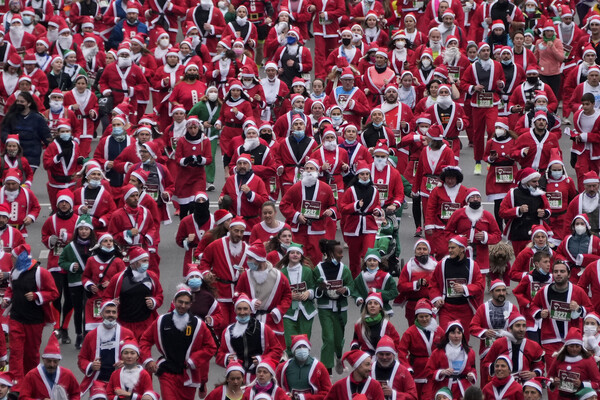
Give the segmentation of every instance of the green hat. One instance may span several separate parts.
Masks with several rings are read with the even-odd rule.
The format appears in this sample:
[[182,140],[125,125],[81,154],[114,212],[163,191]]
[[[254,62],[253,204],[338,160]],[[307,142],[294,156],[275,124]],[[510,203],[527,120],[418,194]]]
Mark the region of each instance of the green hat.
[[398,157],[396,156],[390,155],[388,158],[388,160],[392,165],[394,168],[397,167]]
[[381,262],[381,259],[380,254],[378,249],[370,248],[369,248],[366,253],[364,257],[364,261],[366,261],[371,258],[375,258],[377,261]]
[[596,392],[593,388],[589,387],[585,387],[575,393],[579,400],[584,400],[592,397],[593,396],[597,396]]
[[438,395],[442,395],[447,398],[451,400],[453,399],[453,396],[451,390],[447,387],[441,387],[436,393],[434,397],[435,398],[437,398]]
[[288,248],[286,253],[288,253],[291,251],[297,251],[301,253],[302,254],[304,254],[303,247],[303,245],[298,243],[291,242]]
[[83,227],[87,227],[93,230],[94,228],[93,226],[91,217],[87,214],[83,214],[79,216],[79,217],[76,224],[76,228]]

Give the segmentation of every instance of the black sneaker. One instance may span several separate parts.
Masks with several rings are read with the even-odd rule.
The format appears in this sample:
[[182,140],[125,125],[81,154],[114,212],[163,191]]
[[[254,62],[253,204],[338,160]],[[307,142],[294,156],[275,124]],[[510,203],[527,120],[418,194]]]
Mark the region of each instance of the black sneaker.
[[62,344],[71,344],[71,340],[66,329],[61,329],[62,334],[61,339]]
[[79,350],[80,349],[81,349],[84,338],[85,337],[81,334],[77,334],[76,337],[76,339],[75,348]]
[[215,189],[215,187],[213,183],[208,183],[207,186],[206,190],[210,192],[210,191],[214,191]]

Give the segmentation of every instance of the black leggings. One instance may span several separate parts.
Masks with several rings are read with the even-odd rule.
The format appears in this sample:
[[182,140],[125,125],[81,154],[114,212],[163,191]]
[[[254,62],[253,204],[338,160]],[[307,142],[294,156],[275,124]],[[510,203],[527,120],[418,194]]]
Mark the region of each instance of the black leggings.
[[496,199],[498,200],[494,200],[494,215],[497,223],[501,232],[503,231],[504,223],[503,219],[499,216],[500,207],[502,200],[503,199]]
[[[54,309],[56,321],[55,327],[60,323],[58,328],[67,330],[68,328],[73,307],[70,291],[68,284],[68,274],[57,272],[51,272],[59,294],[58,298],[52,302]],[[64,296],[64,302],[61,301]]]
[[78,286],[69,287],[74,311],[73,314],[74,325],[76,334],[79,335],[83,333],[83,325],[85,308],[86,298],[82,284]]
[[540,79],[545,83],[549,85],[553,91],[554,95],[555,93],[556,98],[560,100],[560,94],[559,92],[561,88],[561,76],[560,74],[558,75],[548,76],[540,75]]
[[413,220],[414,218],[415,227],[418,228],[422,226],[422,218],[421,201],[421,197],[419,196],[413,198],[412,206]]

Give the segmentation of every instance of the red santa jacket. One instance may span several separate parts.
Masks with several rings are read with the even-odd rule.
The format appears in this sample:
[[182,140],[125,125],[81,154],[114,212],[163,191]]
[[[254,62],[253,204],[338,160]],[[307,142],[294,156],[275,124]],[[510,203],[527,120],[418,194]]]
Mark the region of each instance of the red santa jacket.
[[15,168],[21,171],[21,182],[25,184],[30,189],[33,181],[33,171],[28,161],[25,157],[21,156],[16,156],[13,161],[6,153],[0,160],[0,172],[3,176],[0,176],[0,180],[3,182],[5,178],[8,173],[9,169]]
[[[108,228],[108,232],[113,236],[115,241],[120,245],[125,247],[135,245],[139,245],[145,248],[154,245],[155,228],[153,217],[147,208],[139,205],[134,209],[135,214],[130,214],[123,208],[116,209],[113,213]],[[131,236],[129,232],[133,227],[138,229],[138,235]]]
[[[190,319],[195,318],[196,322],[195,327],[192,332],[192,322],[188,322],[188,328],[185,332],[186,336],[192,336],[192,340],[186,352],[185,368],[183,373],[184,377],[183,385],[187,387],[198,387],[208,381],[208,375],[209,371],[208,364],[217,349],[215,342],[209,329],[205,323],[199,318],[191,315]],[[162,333],[162,325],[169,314],[159,316],[145,332],[140,341],[140,352],[144,365],[153,360],[152,355],[152,347],[155,345],[162,357],[158,362],[159,365],[170,357],[166,354],[163,346],[161,337]]]
[[[499,243],[502,235],[495,218],[493,214],[488,211],[481,208],[478,210],[472,210],[467,206],[453,213],[445,228],[447,237],[458,235],[466,237],[473,248],[473,258],[475,256],[483,274],[489,273],[489,251],[488,246]],[[483,240],[476,240],[474,235],[478,233],[483,233]]]
[[[559,343],[564,341],[564,336],[562,338],[558,329],[558,324],[563,324],[565,337],[570,327],[575,327],[581,329],[582,321],[588,310],[593,310],[592,305],[586,292],[581,287],[576,286],[569,282],[566,304],[575,301],[582,309],[582,313],[576,319],[574,313],[562,311],[566,314],[567,321],[550,318],[550,314],[547,318],[541,319],[541,344]],[[537,292],[533,300],[531,307],[532,314],[535,319],[540,319],[539,313],[543,310],[551,310],[553,305],[548,296],[548,290],[552,285],[548,285]]]
[[[139,150],[142,149],[142,145],[138,141],[133,138],[128,136],[127,139],[129,142],[124,150],[115,158],[113,168],[116,172],[124,174],[130,171],[131,167],[141,161],[139,154]],[[159,159],[163,158],[159,155]],[[94,158],[97,159],[95,154]],[[97,146],[100,147],[100,144]]]
[[565,236],[558,247],[556,253],[557,258],[568,261],[571,273],[570,280],[576,285],[581,274],[580,271],[586,268],[586,266],[600,258],[600,238],[594,235],[590,235],[587,251],[581,254],[573,254],[569,251],[568,244],[573,235],[571,234]]
[[314,12],[313,25],[313,31],[315,36],[321,36],[325,38],[338,38],[340,29],[339,20],[346,12],[345,4],[343,0],[314,0],[310,2],[317,8]]
[[[394,361],[391,376],[386,382],[388,387],[392,388],[392,393],[391,400],[417,400],[418,394],[416,386],[412,376],[408,369],[398,361]],[[372,378],[377,379],[376,373],[377,363],[375,360],[372,365],[371,376]]]
[[[547,282],[540,282],[536,281],[531,273],[525,273],[518,284],[513,290],[513,293],[517,300],[521,314],[525,317],[527,325],[527,330],[537,332],[538,328],[537,324],[531,312],[531,306],[533,299],[539,290],[545,286],[553,282],[552,275],[549,273]],[[495,361],[495,357],[494,360],[490,359],[492,363]]]
[[[178,27],[178,19],[186,15],[187,9],[184,4],[168,2],[160,2],[156,0],[149,0],[145,2],[142,10],[147,19],[149,29],[155,29],[159,26],[163,26],[166,30],[168,26],[168,31],[176,34]],[[166,27],[162,24],[166,22]]]
[[[561,378],[566,372],[577,374],[578,379],[581,381],[581,385],[585,387],[589,387],[597,391],[600,386],[600,374],[594,357],[591,357],[580,359],[575,358],[575,361],[570,360],[571,357],[566,357],[564,361],[555,360],[550,367],[547,375],[553,383],[555,377]],[[560,390],[560,386],[557,389],[560,397],[567,397],[569,392]]]
[[[174,190],[174,181],[167,167],[159,162],[155,162],[156,170],[158,177],[158,187],[156,192],[152,187],[151,191],[147,184],[144,192],[156,202],[160,213],[160,220],[165,224],[169,224],[172,222],[170,216],[167,205],[173,194]],[[136,164],[132,165],[125,177],[125,182],[128,182],[132,172],[143,169],[143,162],[139,162]],[[162,199],[162,194],[166,193],[168,196],[168,200]],[[155,229],[157,233],[159,233],[160,227],[155,223]],[[159,216],[154,215],[155,219]],[[159,196],[162,200],[158,200]]]
[[[513,372],[532,371],[537,373],[543,377],[545,366],[543,358],[544,352],[541,346],[535,341],[530,339],[524,338],[519,345],[519,354],[517,357],[518,362],[513,367]],[[495,340],[481,363],[482,368],[489,368],[500,355],[508,355],[509,359],[513,360],[513,344],[508,337],[502,337]]]
[[485,385],[483,389],[483,393],[486,399],[495,400],[523,400],[524,398],[522,385],[515,380],[513,376],[510,376],[508,382],[500,389],[491,382]]
[[43,165],[48,174],[48,181],[49,186],[59,189],[68,188],[75,186],[76,182],[68,178],[76,174],[80,170],[80,166],[77,161],[79,153],[79,145],[74,141],[70,159],[66,160],[66,156],[56,157],[60,154],[63,154],[63,150],[60,144],[56,140],[49,144],[43,155]]
[[[510,158],[514,148],[515,140],[509,136],[505,139],[500,141],[495,136],[487,142],[484,154],[484,159],[490,166],[486,178],[486,193],[488,200],[493,201],[503,199],[514,183],[514,179],[518,170],[514,161]],[[494,162],[491,161],[490,156],[494,151],[497,157]]]
[[[314,358],[313,357],[308,376],[308,382],[310,386],[311,393],[302,393],[300,399],[303,400],[323,400],[332,386],[330,378],[326,368],[323,363]],[[286,372],[289,365],[292,360],[287,360],[287,361],[278,365],[276,372],[276,377],[277,381],[286,392],[291,392],[293,388],[289,386]]]
[[[472,96],[470,101],[471,107],[478,107],[478,100],[481,92],[475,92],[474,88],[476,85],[485,83],[480,82],[477,72],[476,65],[480,65],[480,61],[477,61],[467,68],[461,80],[460,85],[461,91],[465,92]],[[505,76],[501,64],[494,60],[489,72],[490,77],[488,80],[487,85],[483,84],[485,92],[493,92],[493,97],[494,105],[499,104],[500,100],[499,93],[500,95],[501,90],[498,86],[498,81],[505,82]]]
[[232,302],[236,284],[240,275],[240,271],[243,271],[246,257],[246,252],[247,244],[243,241],[240,253],[236,256],[232,255],[229,248],[230,237],[226,236],[222,238],[214,241],[207,246],[202,254],[200,268],[201,271],[210,271],[218,277],[215,285],[217,289],[217,297],[220,302]]
[[438,326],[434,319],[432,324],[426,328],[430,331],[429,337],[424,333],[423,329],[411,324],[403,334],[398,347],[398,360],[412,372],[415,383],[427,383],[428,377],[425,368],[429,358],[444,335],[444,330]]
[[[485,281],[477,262],[469,259],[470,266],[469,271],[469,276],[467,280],[464,296],[468,298],[468,303],[474,315],[478,307],[482,304],[485,285]],[[449,256],[446,256],[437,264],[430,282],[430,296],[432,303],[434,303],[439,300],[444,300],[447,294],[447,285],[445,275],[445,263]]]
[[[351,377],[349,376],[334,383],[331,389],[325,398],[325,400],[353,399],[353,393],[351,389],[350,381]],[[363,394],[368,400],[379,400],[384,398],[383,391],[379,382],[371,377],[368,377],[364,383],[362,389],[359,393]]]
[[[246,218],[246,222],[252,224],[260,222],[260,210],[264,202],[268,200],[268,192],[263,181],[253,173],[246,183],[250,188],[251,191],[246,194],[240,190],[241,183],[239,183],[237,173],[235,175],[228,177],[221,192],[221,196],[227,195],[231,197],[232,203],[229,211],[236,215]],[[246,234],[250,235],[251,226]]]
[[328,171],[323,168],[320,173],[319,179],[330,186],[336,199],[340,197],[344,191],[343,175],[347,174],[348,169],[344,170],[344,164],[349,167],[348,153],[337,147],[332,151],[326,150],[323,146],[319,146],[319,148],[312,153],[310,157],[318,159],[322,165],[326,163],[330,165]]
[[378,228],[374,213],[377,211],[380,215],[384,215],[379,202],[379,192],[373,185],[371,199],[364,199],[363,209],[360,210],[358,204],[359,200],[354,186],[350,186],[339,200],[339,207],[341,212],[342,220],[343,234],[349,236],[355,237],[364,234],[377,234]]
[[432,190],[438,185],[439,181],[438,177],[446,166],[450,166],[457,165],[452,149],[444,143],[439,150],[433,150],[428,146],[421,151],[419,158],[412,191],[425,197],[429,197]]
[[226,24],[222,14],[219,9],[214,6],[210,7],[206,21],[206,23],[210,25],[210,29],[205,29],[203,23],[200,22],[200,16],[202,13],[202,6],[198,5],[197,6],[188,8],[186,15],[186,22],[193,22],[196,27],[198,28],[201,33],[201,37],[202,43],[206,45],[211,55],[214,55],[217,43],[222,34]]
[[[426,365],[426,374],[432,383],[431,394],[436,393],[441,387],[448,387],[452,390],[453,398],[459,398],[463,396],[466,389],[472,385],[466,376],[470,376],[477,381],[476,358],[473,349],[469,349],[465,357],[459,370],[455,367],[450,365],[445,349],[436,348],[432,354]],[[456,380],[451,380],[446,376],[441,374],[442,371],[451,367],[460,374],[460,378]]]
[[[261,305],[256,307],[256,319],[265,324],[272,329],[275,334],[283,335],[284,331],[283,326],[283,317],[287,312],[292,303],[291,290],[288,279],[279,270],[272,268],[271,271],[276,273],[277,277],[274,286],[266,299],[261,299]],[[248,275],[250,271],[246,271],[241,274],[236,286],[236,291],[240,293],[244,293],[253,299],[257,299],[258,295]]]
[[[526,82],[524,82],[514,89],[509,99],[508,107],[510,109],[515,106],[519,105],[525,108],[526,102],[526,87],[528,88],[532,87]],[[555,113],[558,106],[558,101],[550,86],[540,81],[539,85],[539,90],[545,91],[548,98],[548,110]]]
[[349,123],[353,124],[358,127],[361,126],[361,119],[368,116],[371,111],[366,97],[363,91],[357,87],[353,88],[348,95],[342,93],[342,87],[338,87],[332,91],[325,99],[324,104],[326,109],[335,105],[342,107],[344,119]]
[[[432,190],[427,203],[427,209],[425,213],[425,230],[434,229],[444,230],[452,215],[458,211],[466,205],[465,198],[469,189],[461,184],[457,184],[458,187],[451,189],[447,188],[445,184],[436,187]],[[449,193],[450,189],[452,194]]]
[[[303,73],[310,73],[313,67],[313,60],[311,54],[310,49],[305,46],[300,45],[298,49],[297,58],[298,56],[298,72]],[[271,60],[277,64],[279,68],[283,68],[283,61],[284,53],[287,53],[287,46],[279,46],[275,52]]]
[[133,368],[139,369],[138,381],[131,387],[126,386],[130,382],[124,382],[122,378],[126,367],[122,367],[112,372],[111,376],[106,388],[106,392],[109,399],[113,399],[117,400],[120,396],[115,393],[116,388],[127,391],[132,394],[132,398],[140,398],[145,395],[147,395],[156,400],[159,397],[153,392],[152,377],[141,365],[137,365]]
[[[193,262],[193,251],[198,245],[200,241],[206,232],[214,227],[214,216],[211,214],[209,219],[201,226],[198,226],[193,214],[185,217],[180,221],[176,235],[176,241],[177,245],[185,249],[184,261],[183,263],[185,271],[188,264]],[[187,241],[190,234],[194,234],[195,236],[192,242]],[[185,272],[183,276],[187,275]]]
[[[51,398],[53,391],[52,387],[43,369],[43,365],[39,364],[36,368],[27,373],[20,384],[21,391],[19,397],[25,400],[33,400]],[[80,400],[80,395],[79,384],[72,372],[68,369],[62,366],[58,366],[55,377],[54,384],[62,387],[65,391],[69,400]]]
[[47,269],[51,272],[67,273],[58,264],[58,262],[61,251],[72,239],[77,221],[78,215],[73,213],[69,219],[65,220],[54,214],[45,220],[41,230],[42,238],[42,242],[50,251],[48,255]]
[[41,209],[37,198],[31,189],[25,188],[19,188],[19,193],[13,202],[9,202],[5,193],[5,189],[3,186],[0,190],[0,203],[7,203],[11,211],[9,215],[9,224],[20,230],[24,238],[28,238],[27,229],[24,223],[25,218],[30,218],[33,222],[39,216]]
[[[353,339],[350,345],[351,349],[359,349],[370,354],[374,354],[377,347],[377,343],[372,343],[368,334],[365,329],[365,325],[360,318],[354,325],[354,334]],[[393,340],[396,345],[396,351],[399,351],[400,337],[397,330],[388,318],[385,318],[381,321],[379,333],[380,337],[387,335]]]
[[[71,112],[80,122],[81,133],[79,137],[81,139],[92,139],[94,134],[95,128],[94,122],[98,117],[98,103],[97,98],[91,90],[87,90],[81,95],[75,88],[65,94],[64,99],[64,106],[69,108]],[[76,109],[73,108],[76,104]]]
[[[313,153],[318,146],[316,142],[312,137],[308,137],[308,142],[300,158],[296,157],[292,148],[290,141],[295,139],[287,137],[280,143],[279,150],[276,154],[276,161],[277,169],[282,168],[283,172],[280,176],[280,181],[282,185],[293,185],[299,173],[299,169],[303,167],[309,155]],[[308,125],[306,129],[311,129]]]
[[112,94],[114,102],[114,104],[120,104],[126,96],[130,99],[130,103],[134,108],[137,107],[137,99],[143,100],[149,98],[149,85],[140,67],[134,64],[124,70],[118,67],[116,62],[106,66],[99,80],[99,89],[103,95]]
[[[163,302],[163,290],[158,277],[151,271],[146,271],[147,275],[150,279],[151,283],[151,294],[150,299],[153,301],[154,305],[152,309],[152,319],[156,319],[158,315],[157,311],[161,306]],[[112,277],[108,286],[103,293],[103,300],[110,300],[117,299],[120,297],[123,281],[123,277],[127,270],[125,270]]]
[[102,184],[95,199],[85,199],[85,192],[88,186],[87,184],[83,187],[77,188],[74,193],[74,212],[79,215],[84,214],[81,208],[83,207],[87,207],[87,213],[92,219],[92,223],[96,232],[105,232],[108,226],[112,212],[116,209],[116,206],[112,196],[109,191]]
[[[6,225],[5,229],[0,230],[0,238],[4,251],[9,255],[12,249],[26,242],[25,241],[21,232],[10,225]],[[12,261],[10,261],[10,266],[9,270],[4,272],[9,272],[12,268]]]
[[[533,268],[532,258],[537,251],[536,249],[529,245],[528,245],[517,255],[509,273],[510,275],[510,279],[517,282],[520,282],[522,278],[526,276]],[[551,257],[551,261],[553,261],[555,253],[549,248],[545,250],[549,253]]]
[[576,136],[579,140],[572,142],[572,152],[580,155],[587,151],[591,160],[596,160],[600,159],[600,114],[596,114],[594,117],[596,118],[591,131],[587,133],[581,124],[582,116],[584,116],[582,108],[575,112],[573,119],[574,127],[571,134]]
[[411,257],[402,270],[398,279],[397,287],[399,295],[394,302],[396,304],[401,304],[405,301],[411,301],[415,302],[422,298],[429,298],[429,286],[420,286],[418,282],[420,279],[424,279],[429,283],[435,267],[437,263],[434,259],[430,258],[427,264],[422,265],[416,261],[414,257]]
[[[488,329],[493,329],[490,317],[490,309],[492,300],[488,300],[479,306],[470,324],[470,329],[471,335],[480,339],[479,358],[483,359],[489,350],[493,341],[486,340],[485,335]],[[507,302],[508,307],[507,311],[509,315],[516,310],[515,306],[510,302]],[[500,329],[507,330],[508,326],[508,319],[505,317],[504,326]]]
[[311,218],[311,224],[306,226],[308,235],[324,235],[329,219],[322,214],[326,211],[331,210],[332,214],[330,218],[334,220],[338,220],[338,212],[335,199],[331,188],[328,184],[318,180],[315,185],[313,195],[311,199],[306,198],[305,188],[302,182],[297,182],[286,192],[281,201],[280,206],[280,211],[285,218],[287,223],[291,226],[293,232],[300,232],[300,225],[297,219],[301,214],[304,202],[307,200],[314,202],[319,202],[320,209],[317,219]]
[[456,103],[453,103],[448,120],[443,120],[440,115],[439,106],[437,103],[427,109],[426,112],[433,123],[437,123],[443,127],[443,137],[448,140],[456,139],[461,131],[465,129],[469,126],[469,121],[464,112],[463,107]]
[[397,209],[401,207],[404,202],[404,188],[402,178],[399,172],[387,164],[380,172],[373,163],[371,166],[371,179],[379,194],[380,205],[383,209],[393,204]]
[[[591,298],[597,299],[600,294],[600,261],[595,261],[595,262],[588,264],[581,275],[577,284],[580,287],[587,293],[591,293]],[[596,303],[593,305],[597,314],[600,310],[600,304]]]

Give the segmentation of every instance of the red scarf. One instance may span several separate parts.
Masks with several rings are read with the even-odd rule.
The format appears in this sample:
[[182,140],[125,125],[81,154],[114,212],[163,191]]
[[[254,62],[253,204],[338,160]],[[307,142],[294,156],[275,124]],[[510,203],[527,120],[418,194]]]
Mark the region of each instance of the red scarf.
[[134,226],[132,227],[140,229],[139,228],[143,221],[143,214],[142,210],[138,207],[133,208],[126,204],[125,203],[124,208],[124,209],[129,216],[132,217],[135,222]]
[[493,386],[494,386],[497,388],[503,387],[507,384],[511,377],[511,375],[509,375],[506,377],[501,379],[494,376],[491,381]]

